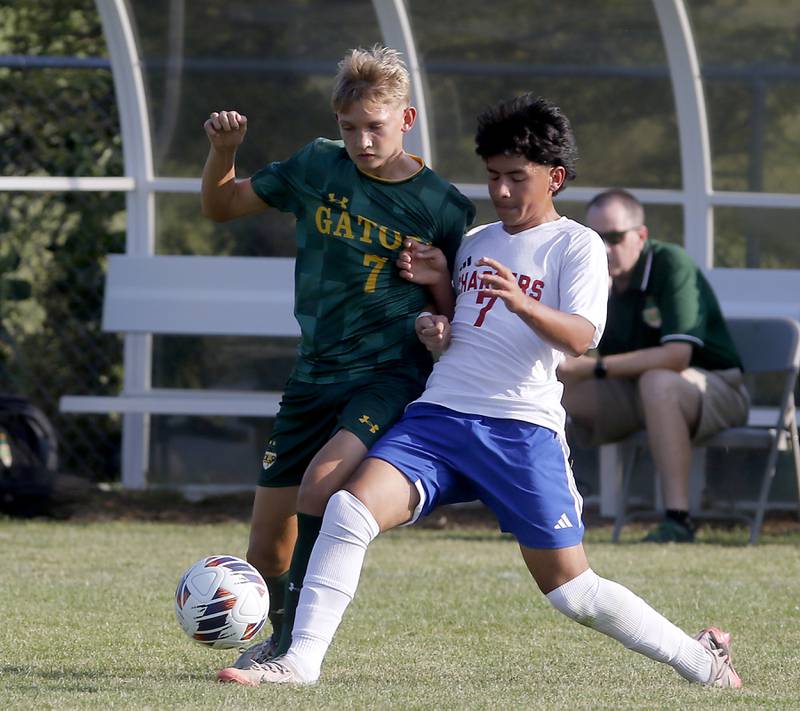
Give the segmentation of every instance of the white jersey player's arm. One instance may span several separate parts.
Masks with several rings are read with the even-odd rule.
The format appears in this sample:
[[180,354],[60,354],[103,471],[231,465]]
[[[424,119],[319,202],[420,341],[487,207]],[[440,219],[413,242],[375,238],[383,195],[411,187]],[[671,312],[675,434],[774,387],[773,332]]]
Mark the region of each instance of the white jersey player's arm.
[[510,269],[493,259],[485,257],[479,260],[477,264],[491,267],[496,273],[483,275],[482,279],[486,287],[482,292],[488,297],[496,297],[502,299],[509,311],[516,314],[541,337],[566,354],[576,356],[585,353],[591,346],[596,327],[587,319],[577,314],[566,313],[547,306],[527,296],[520,288],[516,277]]

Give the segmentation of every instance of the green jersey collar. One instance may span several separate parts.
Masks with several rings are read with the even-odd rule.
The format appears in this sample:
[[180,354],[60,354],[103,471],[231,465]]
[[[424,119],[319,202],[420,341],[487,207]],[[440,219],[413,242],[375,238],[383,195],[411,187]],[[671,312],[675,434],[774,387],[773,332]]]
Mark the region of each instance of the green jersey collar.
[[406,152],[407,156],[416,162],[419,166],[414,172],[407,176],[397,179],[387,179],[362,170],[356,166],[356,169],[364,175],[373,180],[389,184],[395,184],[404,182],[412,179],[419,175],[426,167],[423,158],[410,153]]
[[646,291],[651,274],[653,257],[653,246],[649,238],[645,244],[634,268],[630,288],[635,288],[642,292]]

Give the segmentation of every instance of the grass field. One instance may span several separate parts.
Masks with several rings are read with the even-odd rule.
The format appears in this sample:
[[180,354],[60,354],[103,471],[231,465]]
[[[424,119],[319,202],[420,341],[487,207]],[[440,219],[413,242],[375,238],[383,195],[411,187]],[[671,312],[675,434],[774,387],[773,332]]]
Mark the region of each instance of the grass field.
[[697,708],[800,709],[800,533],[768,534],[757,548],[740,545],[747,537],[743,530],[704,534],[702,543],[692,546],[610,545],[608,529],[589,530],[587,548],[595,570],[630,587],[691,634],[711,622],[733,632],[736,665],[746,685],[742,691],[711,690],[688,684],[668,668],[627,651],[618,644],[559,615],[537,591],[522,564],[514,542],[490,528],[401,530],[381,536],[370,549],[359,592],[329,653],[319,685],[303,688],[247,688],[213,683],[214,671],[230,662],[234,654],[200,647],[184,636],[174,619],[172,596],[182,570],[211,552],[243,555],[248,528],[242,522],[196,525],[147,522],[65,522],[0,520],[2,623],[0,627],[0,701],[4,709],[538,709]]

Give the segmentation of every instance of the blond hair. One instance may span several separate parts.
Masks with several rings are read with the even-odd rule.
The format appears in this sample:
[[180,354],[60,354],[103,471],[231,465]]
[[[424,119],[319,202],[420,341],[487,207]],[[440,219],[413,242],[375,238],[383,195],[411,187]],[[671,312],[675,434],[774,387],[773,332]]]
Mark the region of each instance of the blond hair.
[[399,51],[376,44],[370,49],[352,49],[338,64],[339,69],[334,82],[331,101],[334,111],[338,113],[345,110],[354,102],[365,101],[381,104],[400,104],[405,107],[410,104],[410,76]]

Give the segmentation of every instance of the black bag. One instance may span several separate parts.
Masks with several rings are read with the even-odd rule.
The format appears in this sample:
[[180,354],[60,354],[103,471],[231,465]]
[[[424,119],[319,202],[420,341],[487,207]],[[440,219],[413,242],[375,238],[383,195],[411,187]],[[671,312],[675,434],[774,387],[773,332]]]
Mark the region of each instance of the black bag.
[[48,510],[58,468],[57,442],[55,432],[48,418],[25,398],[16,396],[0,395],[0,512],[18,516],[33,516],[45,514]]

